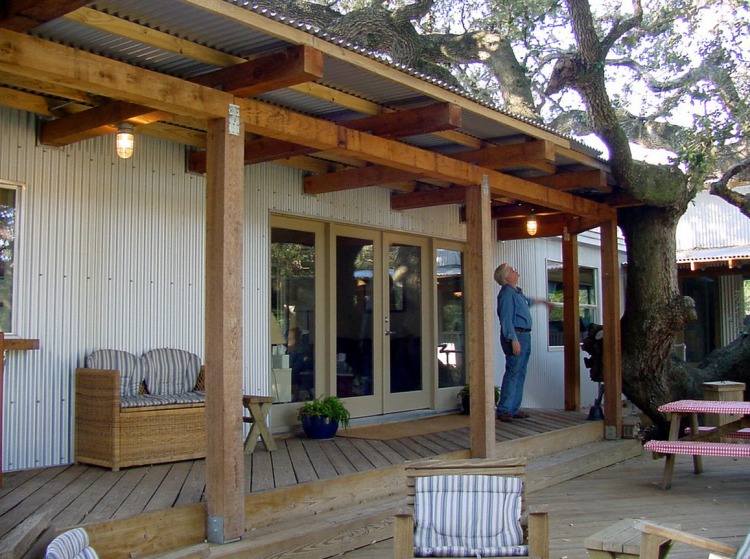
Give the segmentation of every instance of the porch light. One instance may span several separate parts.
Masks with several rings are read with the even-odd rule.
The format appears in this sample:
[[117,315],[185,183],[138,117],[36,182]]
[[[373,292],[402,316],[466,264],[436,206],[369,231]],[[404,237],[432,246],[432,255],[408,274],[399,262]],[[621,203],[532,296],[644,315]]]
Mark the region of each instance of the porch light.
[[535,236],[538,230],[538,225],[537,221],[536,216],[532,214],[527,218],[526,225],[526,232],[531,236]]
[[116,152],[119,157],[123,159],[128,159],[133,155],[134,147],[134,138],[133,125],[129,123],[121,123],[118,128],[116,136]]

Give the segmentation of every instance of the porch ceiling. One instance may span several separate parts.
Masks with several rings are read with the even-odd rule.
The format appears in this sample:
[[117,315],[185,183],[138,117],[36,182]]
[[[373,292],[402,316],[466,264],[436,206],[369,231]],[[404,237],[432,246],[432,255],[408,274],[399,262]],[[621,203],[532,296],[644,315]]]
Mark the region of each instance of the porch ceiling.
[[197,172],[204,171],[207,121],[226,116],[228,103],[240,105],[246,129],[245,163],[272,161],[306,170],[305,191],[314,194],[378,185],[392,189],[392,208],[403,209],[463,203],[465,187],[487,180],[493,202],[493,219],[502,220],[497,233],[503,239],[526,237],[525,215],[536,213],[541,236],[580,232],[615,217],[615,207],[629,203],[620,198],[606,163],[592,149],[545,126],[495,110],[451,88],[282,15],[233,0],[105,0],[87,4],[79,0],[42,0],[10,3],[10,11],[0,21],[0,104],[42,115],[41,142],[61,146],[114,132],[121,121],[134,124],[138,132],[194,146],[188,165]]

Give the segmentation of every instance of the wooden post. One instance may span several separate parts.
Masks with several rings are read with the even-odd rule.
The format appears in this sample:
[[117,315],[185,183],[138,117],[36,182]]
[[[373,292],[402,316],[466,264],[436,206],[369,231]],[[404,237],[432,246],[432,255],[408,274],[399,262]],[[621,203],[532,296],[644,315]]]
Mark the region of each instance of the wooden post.
[[471,456],[475,458],[495,458],[495,417],[496,413],[494,397],[494,327],[495,303],[493,299],[493,274],[491,254],[491,216],[489,187],[485,178],[482,185],[467,186],[466,199],[467,248],[466,284],[467,288],[467,360],[471,402],[470,411]]
[[564,406],[567,411],[579,410],[581,406],[580,379],[580,342],[579,319],[580,314],[579,287],[579,268],[577,235],[564,234],[562,243],[563,271],[564,336]]
[[3,444],[3,419],[4,407],[3,403],[4,399],[4,370],[5,352],[9,350],[35,350],[40,348],[39,339],[20,339],[14,338],[6,340],[4,332],[0,332],[0,488],[3,484],[2,470],[3,454],[2,450]]
[[243,147],[244,134],[238,107],[230,105],[228,118],[209,122],[207,144],[206,216],[206,317],[206,397],[207,455],[206,460],[207,540],[213,543],[227,543],[240,539],[244,532],[244,469],[242,407],[242,280],[244,204],[243,173]]
[[603,366],[605,439],[619,439],[622,435],[622,405],[621,401],[622,383],[621,336],[620,320],[621,316],[620,305],[620,270],[617,246],[617,224],[615,219],[600,224],[601,239],[603,331]]

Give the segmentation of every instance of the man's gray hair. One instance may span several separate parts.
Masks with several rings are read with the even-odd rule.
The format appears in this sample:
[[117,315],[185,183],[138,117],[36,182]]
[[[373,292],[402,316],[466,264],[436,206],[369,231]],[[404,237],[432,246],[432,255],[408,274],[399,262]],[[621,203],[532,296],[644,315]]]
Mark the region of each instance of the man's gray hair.
[[512,267],[507,263],[502,263],[495,269],[494,276],[495,281],[502,286],[506,285],[508,276],[512,269]]

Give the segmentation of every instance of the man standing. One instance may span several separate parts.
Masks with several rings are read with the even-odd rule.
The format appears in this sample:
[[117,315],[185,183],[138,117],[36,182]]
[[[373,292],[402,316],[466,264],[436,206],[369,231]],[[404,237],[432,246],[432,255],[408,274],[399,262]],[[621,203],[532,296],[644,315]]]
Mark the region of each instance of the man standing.
[[501,347],[505,356],[506,365],[501,387],[501,394],[497,409],[497,418],[504,422],[511,422],[515,419],[529,418],[529,414],[519,409],[522,401],[524,385],[531,348],[532,319],[530,312],[530,306],[540,301],[526,296],[517,285],[520,276],[518,272],[506,262],[496,268],[494,278],[501,286],[497,301],[497,312],[501,327]]

